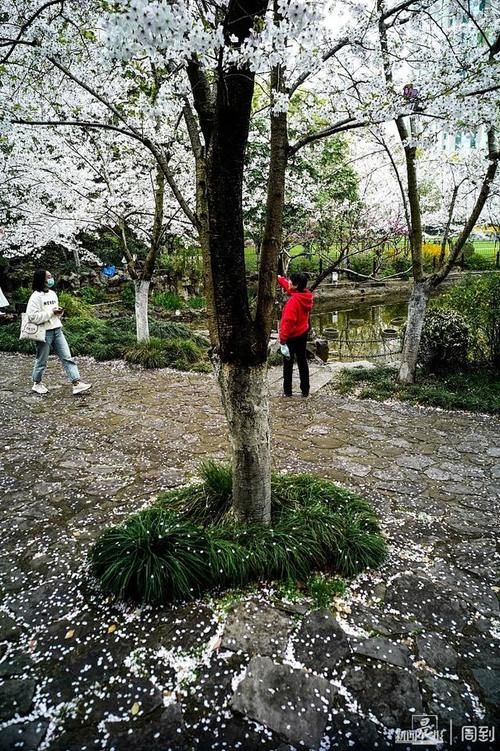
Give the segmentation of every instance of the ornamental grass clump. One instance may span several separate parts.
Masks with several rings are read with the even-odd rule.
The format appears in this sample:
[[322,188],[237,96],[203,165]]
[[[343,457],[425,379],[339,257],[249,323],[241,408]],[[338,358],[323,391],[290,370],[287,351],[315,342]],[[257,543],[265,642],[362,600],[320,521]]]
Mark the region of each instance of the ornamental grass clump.
[[177,599],[189,599],[197,595],[210,584],[208,567],[209,557],[209,546],[206,533],[203,529],[162,508],[154,507],[135,514],[124,523],[106,530],[95,543],[91,555],[92,570],[105,590],[119,597],[152,603],[162,603]]
[[123,524],[107,531],[99,538],[91,552],[92,569],[105,590],[122,597],[153,603],[166,603],[176,599],[189,599],[208,589],[238,588],[256,581],[307,581],[315,571],[351,578],[367,567],[380,565],[386,555],[386,545],[380,533],[376,515],[367,502],[333,483],[306,475],[274,475],[272,481],[272,522],[270,526],[238,523],[231,511],[232,473],[227,465],[209,461],[200,466],[201,481],[180,489],[163,493],[154,507],[136,514]]

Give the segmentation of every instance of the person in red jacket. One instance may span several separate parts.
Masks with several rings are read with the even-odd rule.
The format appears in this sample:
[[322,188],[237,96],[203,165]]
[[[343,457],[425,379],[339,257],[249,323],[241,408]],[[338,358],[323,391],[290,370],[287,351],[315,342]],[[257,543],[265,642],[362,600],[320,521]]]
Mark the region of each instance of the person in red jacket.
[[292,379],[294,358],[297,359],[302,397],[308,397],[310,388],[308,363],[306,357],[306,346],[310,323],[309,318],[313,305],[313,296],[311,291],[306,288],[307,282],[307,276],[303,273],[293,273],[289,279],[278,275],[278,283],[285,291],[289,297],[283,308],[279,330],[279,343],[288,346],[290,357],[284,357],[283,364],[283,383],[284,395],[288,397],[292,396]]

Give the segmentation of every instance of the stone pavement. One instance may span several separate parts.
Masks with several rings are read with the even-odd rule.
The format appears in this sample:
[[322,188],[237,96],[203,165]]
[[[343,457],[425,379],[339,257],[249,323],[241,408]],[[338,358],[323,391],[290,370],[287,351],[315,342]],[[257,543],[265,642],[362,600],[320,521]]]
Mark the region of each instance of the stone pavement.
[[86,572],[86,551],[99,531],[148,503],[161,490],[189,480],[203,457],[226,458],[227,438],[217,387],[209,375],[132,369],[121,364],[79,360],[83,377],[95,384],[89,393],[74,399],[55,361],[49,365],[45,398],[30,393],[30,357],[0,353],[0,534],[0,751],[17,748],[68,751],[103,748],[119,751],[202,749],[411,749],[411,722],[432,740],[435,722],[447,749],[451,720],[455,748],[495,749],[493,730],[500,686],[499,621],[496,581],[499,566],[495,548],[500,470],[498,418],[339,397],[328,384],[307,400],[273,398],[273,459],[276,470],[317,472],[366,495],[378,510],[392,553],[382,568],[359,575],[332,611],[308,609],[308,602],[288,603],[264,584],[235,602],[206,599],[165,609],[141,608],[104,598]]

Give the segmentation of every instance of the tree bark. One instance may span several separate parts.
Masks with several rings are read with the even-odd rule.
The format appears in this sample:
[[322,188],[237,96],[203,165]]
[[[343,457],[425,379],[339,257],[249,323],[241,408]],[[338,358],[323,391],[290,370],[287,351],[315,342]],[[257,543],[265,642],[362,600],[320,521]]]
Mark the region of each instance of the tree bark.
[[[284,201],[285,197],[285,182],[287,163],[288,138],[287,133],[287,112],[281,112],[277,114],[271,113],[270,161],[267,187],[266,220],[260,255],[259,268],[259,280],[257,298],[256,325],[258,331],[262,332],[262,345],[267,349],[267,344],[272,329],[276,286],[276,275],[278,267],[278,260],[282,247]],[[271,72],[271,85],[273,93],[283,91],[283,77],[284,73],[281,66],[275,66]]]
[[80,261],[80,257],[78,249],[75,245],[73,248],[73,256],[75,265],[77,272],[80,272],[81,265]]
[[[207,299],[213,319],[212,339],[215,344],[213,359],[217,372],[230,434],[233,464],[233,506],[236,517],[243,521],[250,520],[268,524],[270,520],[270,497],[271,479],[269,413],[267,389],[267,344],[263,331],[259,331],[250,311],[245,267],[242,199],[244,161],[248,137],[254,85],[254,73],[247,68],[242,69],[226,64],[221,55],[216,75],[215,96],[213,100],[207,87],[193,84],[200,81],[195,69],[190,76],[194,99],[205,141],[206,175],[201,161],[199,177],[206,177],[206,193],[198,195],[199,226],[206,263]],[[241,43],[247,38],[257,17],[262,17],[267,7],[267,0],[230,0],[224,24],[224,35]],[[203,221],[202,215],[206,212],[208,222]]]
[[408,384],[414,383],[418,355],[423,324],[431,287],[428,280],[421,282],[416,282],[412,290],[409,302],[407,323],[398,377],[399,383]]
[[137,342],[149,341],[149,330],[148,307],[150,280],[134,280],[135,296],[135,308],[136,330]]
[[218,379],[229,429],[232,457],[233,481],[233,510],[237,520],[243,522],[254,522],[269,524],[271,517],[271,488],[270,483],[271,467],[269,408],[267,373],[267,362],[250,367],[226,363],[221,363],[218,369]]

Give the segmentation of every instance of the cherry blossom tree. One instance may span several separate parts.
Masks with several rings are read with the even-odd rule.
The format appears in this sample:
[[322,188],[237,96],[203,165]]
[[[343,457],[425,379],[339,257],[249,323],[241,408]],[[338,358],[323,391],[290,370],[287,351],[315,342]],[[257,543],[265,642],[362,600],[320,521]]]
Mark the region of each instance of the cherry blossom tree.
[[[18,109],[9,113],[9,123],[45,127],[104,129],[127,136],[154,157],[162,177],[189,222],[196,228],[203,254],[213,358],[229,426],[233,458],[233,503],[237,518],[270,522],[270,440],[266,370],[267,344],[272,324],[277,261],[283,242],[283,214],[287,168],[299,152],[335,134],[395,122],[407,161],[409,233],[415,269],[421,244],[415,163],[418,143],[407,122],[411,116],[455,123],[470,101],[482,122],[492,124],[494,115],[484,96],[497,87],[492,71],[499,44],[485,32],[487,55],[475,54],[469,42],[456,60],[458,36],[453,33],[453,49],[444,56],[439,48],[448,42],[446,32],[438,45],[435,28],[443,4],[427,0],[379,3],[310,2],[306,0],[212,0],[202,4],[194,1],[126,0],[117,4],[69,0],[41,3],[35,11],[27,3],[7,1],[7,14],[11,27],[2,42],[3,64],[17,62],[11,86]],[[256,306],[251,308],[245,276],[243,209],[243,179],[256,82],[270,82],[270,145],[265,218]],[[189,140],[192,187],[185,190],[171,164],[171,150],[181,132]],[[289,127],[289,108],[306,91],[315,92],[317,102],[296,132]],[[406,97],[401,93],[410,73],[416,75]],[[46,97],[47,80],[56,96]],[[34,90],[43,90],[34,107]],[[424,44],[416,41],[425,28]],[[23,102],[27,79],[30,89]]]

